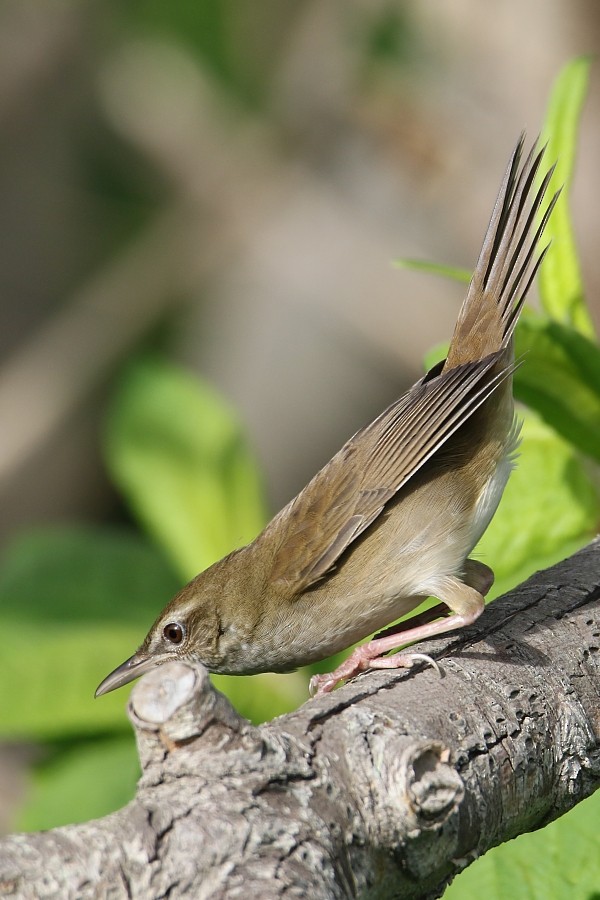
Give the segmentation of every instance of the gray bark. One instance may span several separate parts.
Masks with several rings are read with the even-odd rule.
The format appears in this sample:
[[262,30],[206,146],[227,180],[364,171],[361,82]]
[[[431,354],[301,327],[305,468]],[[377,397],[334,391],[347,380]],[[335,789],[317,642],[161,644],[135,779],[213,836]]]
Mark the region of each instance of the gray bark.
[[24,898],[279,898],[419,898],[439,896],[453,875],[486,850],[518,834],[541,827],[593,792],[600,783],[599,649],[600,645],[600,541],[596,541],[573,557],[539,574],[489,607],[474,626],[426,645],[427,652],[440,662],[442,678],[433,669],[369,672],[329,696],[307,701],[298,711],[254,728],[212,686],[203,668],[174,663],[146,676],[133,690],[128,711],[136,732],[143,773],[135,799],[122,810],[100,820],[38,834],[13,835],[0,842],[0,895]]

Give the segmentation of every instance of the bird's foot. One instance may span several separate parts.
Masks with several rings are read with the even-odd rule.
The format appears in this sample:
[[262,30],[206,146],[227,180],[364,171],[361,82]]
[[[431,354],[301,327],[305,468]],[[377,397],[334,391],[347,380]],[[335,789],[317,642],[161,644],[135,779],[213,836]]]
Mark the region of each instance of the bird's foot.
[[387,656],[380,657],[369,654],[367,644],[354,650],[350,657],[346,660],[331,673],[315,675],[311,678],[309,685],[309,692],[311,696],[316,696],[333,691],[340,683],[370,668],[405,668],[409,669],[420,661],[432,666],[441,675],[438,663],[430,656],[420,653],[400,652]]

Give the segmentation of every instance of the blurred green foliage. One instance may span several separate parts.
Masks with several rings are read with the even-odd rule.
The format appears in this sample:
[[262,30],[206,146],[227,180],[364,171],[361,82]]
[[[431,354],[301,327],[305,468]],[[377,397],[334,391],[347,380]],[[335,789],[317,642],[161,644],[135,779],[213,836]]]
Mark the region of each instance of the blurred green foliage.
[[114,728],[125,729],[122,697],[103,705],[90,703],[95,681],[113,655],[129,656],[139,641],[140,628],[164,603],[164,598],[177,590],[178,580],[163,556],[144,536],[122,530],[79,527],[41,530],[22,536],[6,549],[0,565],[0,626],[5,634],[18,633],[26,624],[28,637],[27,646],[18,641],[7,642],[3,651],[3,676],[10,689],[0,692],[0,719],[2,735],[18,738],[59,739]]
[[63,824],[89,820],[91,811],[95,817],[106,815],[122,807],[132,798],[140,772],[136,746],[130,735],[120,735],[116,732],[114,736],[100,735],[88,740],[58,742],[52,746],[43,764],[37,768],[29,802],[19,815],[16,825],[20,830],[34,830],[47,829]]
[[[0,694],[0,734],[5,738],[40,740],[47,750],[36,768],[29,798],[17,824],[24,829],[45,828],[101,815],[125,803],[133,794],[137,768],[135,748],[125,716],[123,691],[92,701],[93,689],[108,670],[134,652],[155,616],[180,584],[227,552],[253,538],[267,519],[258,470],[235,414],[211,387],[158,357],[143,356],[129,365],[119,379],[107,420],[104,448],[108,470],[140,526],[139,531],[110,528],[45,529],[21,536],[7,548],[0,563],[0,624],[4,634],[20,635],[26,621],[28,642],[5,641],[4,678],[10,689]],[[515,379],[515,395],[527,404],[519,465],[511,479],[498,512],[476,552],[492,564],[497,576],[495,594],[509,588],[532,572],[569,554],[593,537],[600,519],[600,499],[591,463],[600,457],[600,353],[585,304],[568,207],[568,192],[574,160],[579,116],[590,64],[581,58],[568,65],[556,83],[546,125],[551,157],[560,159],[555,177],[566,186],[549,228],[554,242],[542,266],[539,286],[543,312],[528,311],[517,328],[517,353],[526,358]],[[445,896],[466,898],[484,892],[488,898],[586,897],[598,884],[596,836],[600,828],[600,804],[593,798],[538,834],[524,836],[486,855],[457,879]],[[187,41],[197,42],[224,80],[243,80],[227,56],[228,4],[204,3],[202,15],[211,19],[205,30],[195,5],[178,4],[181,22],[161,3],[145,3],[149,27],[179,29]],[[257,722],[290,709],[306,698],[307,673],[215,679],[242,713]],[[407,260],[405,264],[464,280],[465,271]],[[249,100],[258,101],[260,84],[249,86]],[[378,32],[372,33],[379,52],[387,52]],[[140,5],[133,2],[128,13],[133,16]]]
[[105,446],[109,470],[143,526],[164,548],[184,579],[188,580],[236,547],[251,541],[265,524],[266,516],[261,483],[257,469],[234,413],[212,388],[161,360],[147,358],[138,361],[125,372],[109,416]]

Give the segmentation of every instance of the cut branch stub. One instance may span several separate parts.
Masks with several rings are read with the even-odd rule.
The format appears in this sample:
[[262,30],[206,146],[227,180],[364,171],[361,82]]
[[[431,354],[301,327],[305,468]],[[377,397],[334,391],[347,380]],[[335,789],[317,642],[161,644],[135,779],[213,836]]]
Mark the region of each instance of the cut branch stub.
[[222,742],[244,730],[252,730],[250,723],[238,714],[224,695],[213,687],[206,669],[200,665],[192,667],[182,662],[171,662],[157,668],[142,678],[133,688],[128,706],[128,714],[136,732],[140,760],[143,770],[152,762],[164,761],[165,749],[169,751],[203,738],[212,746],[216,742]]

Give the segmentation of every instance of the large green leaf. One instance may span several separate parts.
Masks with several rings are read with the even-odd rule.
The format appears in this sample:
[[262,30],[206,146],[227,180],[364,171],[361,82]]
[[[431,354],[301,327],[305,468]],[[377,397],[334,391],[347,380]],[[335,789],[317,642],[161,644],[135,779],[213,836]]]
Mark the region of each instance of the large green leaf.
[[600,792],[573,808],[569,813],[539,831],[523,835],[490,851],[459,875],[444,894],[444,900],[507,900],[596,900],[600,894],[600,855],[598,851],[598,834],[600,830]]
[[43,626],[24,623],[20,618],[0,617],[1,634],[8,635],[2,655],[3,689],[0,693],[0,733],[1,737],[47,739],[128,728],[124,712],[125,696],[121,693],[110,694],[98,701],[94,701],[94,692],[101,679],[113,668],[132,654],[141,641],[146,628],[99,625],[71,625],[68,621]]
[[159,540],[185,578],[190,578],[233,549],[253,539],[264,524],[265,514],[260,479],[236,417],[218,394],[207,385],[167,363],[156,360],[145,360],[134,365],[125,373],[108,420],[106,443],[107,461],[113,477],[146,529]]
[[108,696],[105,703],[94,703],[93,693],[102,676],[134,651],[157,612],[177,588],[178,582],[164,558],[142,537],[125,531],[94,528],[43,529],[17,540],[5,551],[0,566],[0,629],[3,635],[2,674],[4,688],[0,693],[0,734],[4,736],[42,738],[95,732],[114,727],[126,727],[122,696]]
[[591,60],[587,57],[580,57],[567,64],[556,79],[549,103],[541,141],[548,143],[546,159],[557,163],[550,185],[551,194],[562,187],[562,193],[546,228],[545,237],[553,242],[544,260],[539,273],[540,296],[544,309],[555,320],[572,326],[584,335],[594,336],[594,328],[585,303],[583,285],[576,250],[568,203],[568,196],[574,169],[579,121],[588,83]]
[[530,314],[523,316],[517,329],[515,343],[517,358],[522,357],[523,364],[515,374],[515,396],[535,410],[565,438],[587,455],[600,461],[600,347],[572,328],[538,315]]
[[[573,329],[526,309],[521,317],[515,333],[516,358],[522,362],[514,375],[514,393],[516,398],[534,410],[566,440],[581,452],[600,461],[600,346]],[[442,343],[432,348],[424,357],[425,372],[447,356],[449,343]]]
[[505,592],[537,570],[544,568],[565,557],[589,541],[595,535],[600,519],[600,500],[597,489],[573,447],[530,411],[519,411],[519,416],[523,418],[522,439],[517,466],[510,478],[497,512],[474,552],[475,556],[490,565],[495,572],[496,580],[492,596]]
[[[141,627],[96,625],[78,626],[66,622],[49,626],[27,625],[25,631],[22,621],[1,616],[0,627],[5,636],[26,634],[27,642],[8,640],[2,656],[2,675],[4,688],[0,693],[0,737],[18,739],[28,738],[51,739],[117,729],[123,731],[129,728],[125,714],[129,687],[94,700],[93,693],[102,678],[113,668],[131,655],[138,646],[152,620],[152,615]],[[217,685],[230,699],[240,714],[257,723],[294,709],[307,698],[306,679],[299,672],[286,675],[271,674],[237,677],[213,676]]]
[[57,527],[38,528],[17,538],[4,551],[0,560],[0,617],[11,618],[41,626],[60,625],[66,622],[79,627],[83,624],[138,626],[154,616],[181,584],[162,554],[145,537],[123,528],[79,527]]
[[[600,346],[573,329],[525,309],[517,328],[515,342],[516,356],[522,363],[515,373],[514,382],[515,397],[535,411],[566,440],[583,453],[600,461]],[[443,343],[432,348],[425,356],[426,371],[447,355],[448,343]]]

